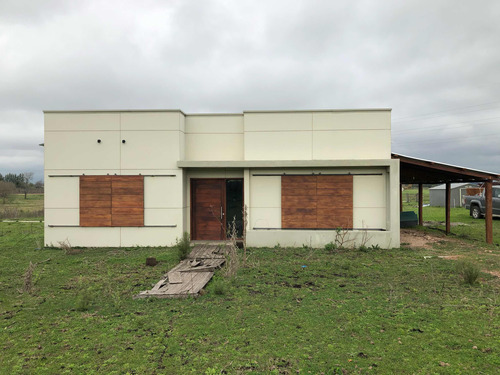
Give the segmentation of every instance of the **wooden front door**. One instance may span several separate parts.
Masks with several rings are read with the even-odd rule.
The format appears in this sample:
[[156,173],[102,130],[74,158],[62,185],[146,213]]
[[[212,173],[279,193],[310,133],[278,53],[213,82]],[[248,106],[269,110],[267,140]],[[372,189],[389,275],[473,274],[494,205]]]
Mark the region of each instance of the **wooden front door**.
[[225,179],[191,179],[191,240],[221,240],[225,239]]

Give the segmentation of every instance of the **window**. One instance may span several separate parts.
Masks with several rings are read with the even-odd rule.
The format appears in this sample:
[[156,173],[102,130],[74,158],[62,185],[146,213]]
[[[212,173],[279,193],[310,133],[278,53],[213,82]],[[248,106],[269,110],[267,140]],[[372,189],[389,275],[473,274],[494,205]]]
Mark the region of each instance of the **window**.
[[353,224],[353,177],[337,175],[331,176],[314,175],[312,176],[307,175],[303,176],[282,176],[281,180],[282,202],[281,208],[282,212],[282,229],[321,229],[352,228]]
[[107,227],[144,226],[144,180],[143,176],[80,176],[80,226],[87,227]]

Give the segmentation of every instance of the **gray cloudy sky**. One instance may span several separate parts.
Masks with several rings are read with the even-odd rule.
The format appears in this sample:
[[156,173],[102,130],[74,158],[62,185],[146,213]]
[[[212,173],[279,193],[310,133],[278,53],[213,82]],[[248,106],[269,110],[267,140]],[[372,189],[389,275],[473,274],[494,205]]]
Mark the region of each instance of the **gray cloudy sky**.
[[43,120],[42,109],[181,109],[187,112],[237,112],[254,109],[309,109],[392,107],[393,152],[500,173],[500,2],[496,0],[430,1],[425,0],[343,1],[257,1],[201,1],[124,1],[0,0],[0,173],[35,171],[35,180],[42,179],[43,163]]

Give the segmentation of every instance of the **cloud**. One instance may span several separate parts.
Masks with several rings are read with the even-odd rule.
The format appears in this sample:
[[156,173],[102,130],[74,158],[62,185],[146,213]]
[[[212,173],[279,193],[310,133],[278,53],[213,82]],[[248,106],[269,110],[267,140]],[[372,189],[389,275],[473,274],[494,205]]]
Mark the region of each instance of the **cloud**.
[[[500,3],[493,1],[472,2],[432,1],[223,1],[99,1],[71,2],[63,1],[31,2],[18,0],[0,2],[0,144],[1,148],[0,172],[9,168],[40,168],[42,152],[37,144],[42,142],[43,109],[118,109],[179,108],[187,112],[238,112],[251,109],[299,109],[393,107],[393,151],[481,169],[499,170],[499,157],[494,145],[499,140],[496,120],[484,122],[486,118],[500,117],[500,50]],[[21,149],[32,157],[20,157],[16,152]]]

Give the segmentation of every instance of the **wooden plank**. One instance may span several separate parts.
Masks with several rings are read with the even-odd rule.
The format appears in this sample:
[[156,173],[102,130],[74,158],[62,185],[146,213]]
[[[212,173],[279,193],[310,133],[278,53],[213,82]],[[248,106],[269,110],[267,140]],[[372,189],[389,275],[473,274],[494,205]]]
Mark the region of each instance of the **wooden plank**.
[[80,208],[80,214],[83,215],[89,216],[96,215],[110,215],[111,213],[111,208],[98,208],[93,207],[89,208]]
[[171,284],[177,284],[182,283],[182,278],[180,272],[172,272],[172,271],[168,273],[168,282]]
[[111,193],[111,187],[101,187],[91,186],[93,187],[81,188],[80,192],[80,196],[93,195],[110,195]]
[[85,201],[111,201],[111,194],[80,194],[80,202]]
[[80,187],[84,189],[93,188],[95,187],[100,188],[111,188],[111,180],[103,181],[96,181],[80,180]]
[[80,200],[80,209],[85,208],[103,208],[108,207],[106,208],[111,208],[111,199],[107,200],[97,201],[90,201],[92,200],[86,201],[84,201]]
[[287,196],[285,200],[283,200],[282,204],[282,208],[311,207],[316,207],[317,197],[314,195],[310,196]]
[[115,195],[141,195],[141,197],[144,193],[144,188],[143,186],[135,187],[137,186],[117,187],[113,186],[112,190],[112,194]]
[[119,175],[115,176],[109,176],[113,178],[112,179],[113,186],[119,186],[124,187],[135,184],[142,185],[143,185],[144,181],[144,176],[140,175],[123,175],[117,176]]
[[95,182],[99,183],[106,182],[110,182],[113,177],[115,177],[116,176],[104,175],[83,175],[81,176],[80,177],[80,182]]
[[84,215],[80,214],[80,226],[85,227],[107,227],[111,226],[111,214],[107,215]]
[[111,222],[112,226],[118,227],[123,226],[123,227],[128,226],[133,226],[137,227],[144,226],[144,217],[141,213],[141,215],[113,215],[111,216],[112,218]]
[[317,196],[317,209],[320,210],[340,208],[351,208],[352,210],[353,204],[353,199],[352,195],[350,196],[341,197],[323,196]]
[[141,195],[112,195],[112,207],[115,208],[131,207],[142,208],[144,207],[144,197]]
[[136,208],[132,207],[114,207],[116,208],[111,208],[111,211],[112,215],[143,215],[144,211],[144,209],[139,207]]

